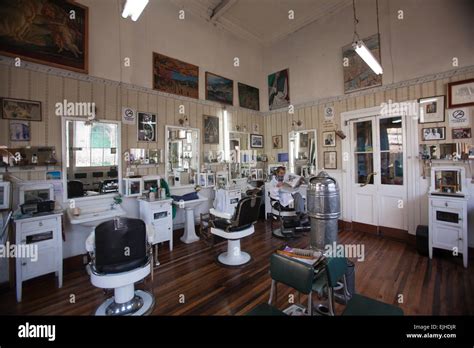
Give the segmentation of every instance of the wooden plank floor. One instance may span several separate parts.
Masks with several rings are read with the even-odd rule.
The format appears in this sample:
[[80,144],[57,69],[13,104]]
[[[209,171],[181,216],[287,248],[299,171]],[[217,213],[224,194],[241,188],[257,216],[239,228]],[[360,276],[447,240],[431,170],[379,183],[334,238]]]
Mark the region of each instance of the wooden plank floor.
[[[271,237],[268,224],[260,221],[256,226],[256,233],[242,241],[242,248],[253,256],[252,262],[241,268],[225,268],[216,263],[215,257],[227,247],[224,241],[212,247],[201,241],[188,245],[181,243],[179,237],[183,231],[175,231],[175,249],[169,253],[167,244],[160,246],[160,266],[155,268],[153,285],[156,303],[153,315],[242,315],[258,304],[268,300],[270,284],[269,269],[269,257],[272,252],[286,243],[296,247],[307,247],[309,239],[308,233],[296,240],[287,242]],[[403,303],[399,305],[407,315],[459,315],[474,314],[474,263],[471,258],[469,269],[464,269],[460,258],[456,258],[440,253],[430,262],[428,258],[419,255],[413,247],[404,243],[381,238],[361,232],[340,232],[341,243],[365,244],[365,262],[356,262],[356,289],[358,293],[396,305],[399,293],[403,295]],[[91,315],[105,298],[103,291],[92,286],[83,266],[77,264],[65,268],[63,289],[57,289],[53,275],[47,275],[24,283],[22,303],[16,304],[14,289],[0,294],[0,314],[19,315]],[[283,308],[288,306],[289,295],[295,293],[290,288],[279,286],[278,307]],[[136,287],[151,289],[152,282],[148,281]],[[71,295],[75,296],[75,303],[70,303]],[[341,311],[343,306],[338,306],[337,311]]]

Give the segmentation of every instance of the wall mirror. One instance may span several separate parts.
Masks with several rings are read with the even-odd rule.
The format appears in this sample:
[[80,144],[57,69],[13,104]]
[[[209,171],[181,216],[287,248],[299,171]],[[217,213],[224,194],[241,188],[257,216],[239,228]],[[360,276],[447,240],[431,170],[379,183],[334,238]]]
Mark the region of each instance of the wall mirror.
[[63,140],[63,174],[64,200],[74,198],[93,197],[120,192],[121,171],[120,148],[120,140],[121,130],[120,123],[115,121],[95,121],[91,122],[83,119],[76,119],[62,118]]
[[131,148],[129,154],[129,161],[130,165],[157,165],[163,163],[162,154],[162,149],[153,149],[135,148]]
[[229,133],[229,148],[230,154],[229,158],[231,163],[242,163],[246,161],[244,156],[250,149],[249,143],[250,133],[233,131]]
[[199,170],[200,166],[199,157],[199,152],[200,138],[199,129],[193,128],[188,128],[169,126],[165,126],[165,137],[167,146],[165,147],[166,179],[170,186],[174,186],[195,185],[195,175]]
[[428,160],[448,160],[465,159],[469,158],[469,144],[463,143],[445,143],[443,144],[438,144],[434,145],[424,144],[420,145],[420,153],[421,159]]
[[289,172],[303,176],[308,176],[316,174],[317,168],[317,133],[315,129],[310,130],[291,131],[289,134]]

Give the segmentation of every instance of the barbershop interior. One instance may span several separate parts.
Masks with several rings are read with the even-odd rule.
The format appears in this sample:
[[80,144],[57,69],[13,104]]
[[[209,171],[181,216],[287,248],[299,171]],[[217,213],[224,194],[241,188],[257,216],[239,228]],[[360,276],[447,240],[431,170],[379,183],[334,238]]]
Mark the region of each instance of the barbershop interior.
[[474,1],[468,0],[26,0],[1,0],[0,15],[0,315],[24,316],[357,316],[474,315],[474,28]]

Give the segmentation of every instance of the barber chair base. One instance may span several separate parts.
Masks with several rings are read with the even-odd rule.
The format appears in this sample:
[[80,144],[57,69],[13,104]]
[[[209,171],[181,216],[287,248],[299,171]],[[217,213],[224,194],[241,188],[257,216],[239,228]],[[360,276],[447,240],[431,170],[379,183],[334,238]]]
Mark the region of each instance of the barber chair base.
[[95,313],[96,316],[118,316],[125,315],[140,316],[147,315],[153,310],[155,302],[153,295],[148,292],[141,290],[136,290],[134,297],[130,301],[123,303],[115,303],[115,296],[108,299],[99,306]]
[[228,240],[228,246],[227,251],[220,254],[217,258],[218,262],[224,265],[229,266],[240,266],[246,264],[251,261],[251,257],[248,253],[241,251],[240,244],[240,240]]

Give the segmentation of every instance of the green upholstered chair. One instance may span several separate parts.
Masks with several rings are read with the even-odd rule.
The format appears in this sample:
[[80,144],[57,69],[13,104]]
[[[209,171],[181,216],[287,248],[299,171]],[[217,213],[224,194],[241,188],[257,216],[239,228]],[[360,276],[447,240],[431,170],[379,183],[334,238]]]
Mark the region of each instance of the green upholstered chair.
[[335,257],[333,258],[328,258],[326,268],[328,284],[329,310],[332,315],[334,315],[334,289],[338,284],[339,279],[343,279],[344,289],[343,289],[346,302],[346,307],[342,314],[343,315],[376,316],[399,316],[404,314],[401,308],[385,303],[357,294],[353,294],[351,298],[348,300],[346,291],[347,287],[347,283],[345,275],[347,267],[347,262],[346,258],[340,257]]
[[314,274],[314,270],[312,266],[294,259],[281,255],[275,253],[271,255],[270,262],[270,273],[272,280],[270,294],[269,303],[261,304],[250,311],[247,315],[284,315],[284,313],[272,305],[273,301],[277,299],[277,291],[278,283],[282,283],[296,290],[300,293],[308,295],[308,302],[307,311],[309,315],[312,315],[312,290]]

